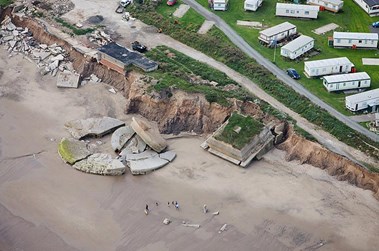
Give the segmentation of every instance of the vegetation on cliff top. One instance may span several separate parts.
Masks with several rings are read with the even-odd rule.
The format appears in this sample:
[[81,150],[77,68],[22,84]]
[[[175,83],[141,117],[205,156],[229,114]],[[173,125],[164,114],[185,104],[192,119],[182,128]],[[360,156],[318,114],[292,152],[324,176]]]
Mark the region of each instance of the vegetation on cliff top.
[[244,116],[237,113],[233,113],[229,119],[228,122],[224,128],[221,133],[215,136],[216,139],[224,142],[229,144],[238,149],[242,149],[245,145],[249,143],[255,135],[259,134],[262,129],[264,125],[256,120],[249,116]]
[[0,7],[4,7],[12,3],[14,1],[10,0],[0,0]]

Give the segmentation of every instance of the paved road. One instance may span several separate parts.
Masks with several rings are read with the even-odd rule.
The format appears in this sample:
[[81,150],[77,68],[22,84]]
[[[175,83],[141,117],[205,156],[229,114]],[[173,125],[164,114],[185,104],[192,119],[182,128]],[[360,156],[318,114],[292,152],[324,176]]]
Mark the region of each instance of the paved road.
[[279,79],[292,88],[297,92],[307,97],[310,101],[326,110],[333,116],[351,128],[360,133],[372,139],[377,142],[379,142],[379,136],[371,132],[354,121],[348,117],[342,114],[321,100],[320,99],[294,80],[289,77],[286,73],[260,54],[255,50],[240,36],[227,24],[219,17],[213,13],[202,6],[194,0],[182,0],[189,5],[196,11],[208,20],[213,21],[218,28],[223,31],[228,38],[238,47],[244,52],[248,55],[256,60],[260,64],[270,71]]

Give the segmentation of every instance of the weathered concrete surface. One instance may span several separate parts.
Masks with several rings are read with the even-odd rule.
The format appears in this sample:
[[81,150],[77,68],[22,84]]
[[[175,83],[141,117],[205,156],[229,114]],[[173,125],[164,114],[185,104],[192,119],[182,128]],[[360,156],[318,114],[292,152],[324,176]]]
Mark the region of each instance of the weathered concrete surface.
[[[78,74],[73,73],[69,71],[58,72],[57,83],[57,87],[66,88],[78,88],[80,75]],[[58,62],[58,60],[57,60],[53,62]]]
[[154,151],[150,150],[147,150],[141,153],[135,154],[128,154],[125,156],[125,160],[128,161],[136,161],[145,159],[152,158],[158,155],[159,154]]
[[72,165],[76,162],[81,160],[89,156],[92,153],[87,149],[87,145],[85,142],[73,139],[71,139],[63,138],[59,144],[58,147],[58,152],[62,159],[66,162]]
[[166,151],[166,152],[159,154],[159,157],[163,159],[168,160],[170,162],[171,162],[175,159],[176,155],[176,153],[172,151]]
[[263,26],[261,22],[247,21],[237,20],[237,25],[246,26],[258,28],[262,28]]
[[117,129],[125,124],[124,122],[117,119],[112,118],[108,117],[104,117],[102,118],[93,118],[78,120],[71,121],[65,124],[66,128],[74,138],[79,139],[87,136],[91,136],[100,137]]
[[90,156],[86,159],[79,161],[73,165],[74,168],[81,171],[88,173],[104,175],[121,175],[125,173],[125,167],[119,160],[115,159],[113,159],[111,155],[107,154],[99,153],[97,153]]
[[148,121],[144,118],[139,118],[133,117],[132,119],[131,126],[136,133],[142,138],[142,140],[154,150],[159,153],[160,152],[164,150],[167,146],[166,142],[162,137],[159,132],[158,127],[156,124]]
[[197,33],[201,34],[205,34],[212,28],[215,23],[216,22],[205,20],[201,27],[199,29]]
[[365,65],[379,65],[379,59],[377,58],[362,58],[362,64]]
[[146,174],[146,173],[154,171],[164,166],[169,163],[169,161],[162,159],[157,155],[151,158],[143,159],[135,161],[128,161],[127,164],[129,167],[132,174],[135,175]]
[[190,9],[190,6],[186,4],[180,4],[180,5],[173,14],[174,17],[180,18],[184,16],[186,12]]
[[330,23],[330,24],[325,25],[314,30],[313,32],[318,35],[325,34],[326,32],[334,30],[339,27],[338,25],[334,23]]
[[147,145],[146,144],[141,138],[141,137],[136,134],[129,141],[124,148],[120,153],[119,155],[123,158],[121,159],[125,159],[126,155],[129,154],[136,154],[145,151]]
[[120,151],[128,141],[132,138],[135,133],[133,129],[129,126],[119,127],[112,135],[111,140],[111,145],[114,151]]

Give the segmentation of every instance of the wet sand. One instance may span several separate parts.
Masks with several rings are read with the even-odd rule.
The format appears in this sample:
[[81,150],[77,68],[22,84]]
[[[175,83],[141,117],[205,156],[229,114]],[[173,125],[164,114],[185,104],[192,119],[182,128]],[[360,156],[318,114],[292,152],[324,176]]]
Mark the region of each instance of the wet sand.
[[[376,250],[379,242],[376,236],[379,230],[379,205],[370,192],[336,180],[317,168],[284,160],[284,153],[278,150],[271,151],[260,161],[255,161],[247,170],[237,167],[203,151],[199,146],[204,139],[200,137],[169,139],[169,148],[177,152],[178,156],[172,164],[146,176],[132,176],[129,171],[122,177],[109,177],[92,175],[79,172],[62,162],[57,153],[57,145],[60,137],[70,137],[63,124],[69,120],[100,116],[112,116],[129,122],[131,117],[123,113],[125,101],[120,93],[112,94],[104,84],[89,84],[77,89],[56,89],[56,79],[50,76],[40,76],[35,65],[19,56],[8,58],[8,53],[0,47],[0,250],[316,250]],[[102,151],[110,150],[109,136],[102,139],[103,144],[96,146]],[[203,214],[202,207],[205,203],[211,212],[220,210],[220,215]],[[182,221],[202,225],[199,229],[180,226]],[[180,211],[167,206],[167,201],[179,201]],[[150,206],[151,212],[147,217],[143,211],[146,203]],[[219,235],[218,231],[224,223],[228,224],[227,230]],[[173,222],[169,225],[162,224],[163,218],[170,218]]]

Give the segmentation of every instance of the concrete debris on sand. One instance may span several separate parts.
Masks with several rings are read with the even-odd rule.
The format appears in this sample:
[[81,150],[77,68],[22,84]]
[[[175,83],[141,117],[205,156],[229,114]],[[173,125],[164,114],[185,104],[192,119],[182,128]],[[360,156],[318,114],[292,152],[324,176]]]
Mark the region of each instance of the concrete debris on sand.
[[101,46],[105,45],[113,41],[110,35],[103,31],[95,30],[95,31],[91,33],[88,35],[88,39],[89,41],[98,45]]
[[133,153],[134,154],[140,153],[144,151],[145,151],[147,145],[146,144],[141,138],[141,137],[135,134],[127,143],[124,147],[124,148],[120,153],[119,155],[124,159],[125,159],[126,155],[129,154]]
[[162,137],[159,132],[158,127],[155,123],[150,122],[144,118],[139,118],[133,117],[132,119],[131,126],[136,133],[140,136],[147,145],[157,152],[161,152],[167,147],[167,143]]
[[200,228],[200,225],[198,224],[182,223],[182,226],[196,228]]
[[171,220],[167,218],[166,217],[163,221],[163,224],[167,225],[171,223]]
[[57,87],[66,88],[78,88],[79,84],[80,75],[64,70],[66,71],[60,72],[58,73],[57,82]]
[[113,175],[111,176],[121,175],[125,173],[125,167],[119,160],[115,159],[113,159],[111,155],[102,153],[97,153],[90,156],[86,159],[77,162],[72,166],[76,169],[87,173],[103,175]]
[[69,131],[72,136],[77,139],[81,139],[84,137],[90,136],[101,137],[107,134],[126,124],[124,122],[114,118],[108,117],[104,117],[102,118],[93,118],[78,120],[71,121],[65,124],[65,128]]
[[38,43],[33,37],[33,35],[28,28],[18,27],[13,24],[10,17],[6,16],[1,24],[0,37],[0,44],[3,44],[7,49],[9,53],[23,53],[30,61],[35,62],[40,70],[41,75],[45,75],[49,73],[54,76],[60,71],[68,70],[74,72],[73,68],[68,64],[72,64],[67,61],[68,55],[62,47],[55,43],[50,45]]
[[62,159],[67,163],[71,164],[71,165],[89,156],[92,153],[87,149],[87,145],[85,142],[74,139],[71,139],[63,138],[59,144],[58,148],[58,152]]
[[164,166],[169,163],[169,161],[159,158],[159,156],[155,156],[150,158],[142,159],[135,161],[128,161],[127,164],[130,169],[131,173],[134,175],[146,174],[150,172],[154,171]]
[[226,231],[227,227],[227,224],[224,224],[220,229],[218,232],[218,233],[222,233],[222,232]]
[[111,139],[111,143],[112,149],[116,151],[120,151],[125,145],[134,135],[135,133],[133,129],[129,126],[125,126],[117,129],[112,135]]

